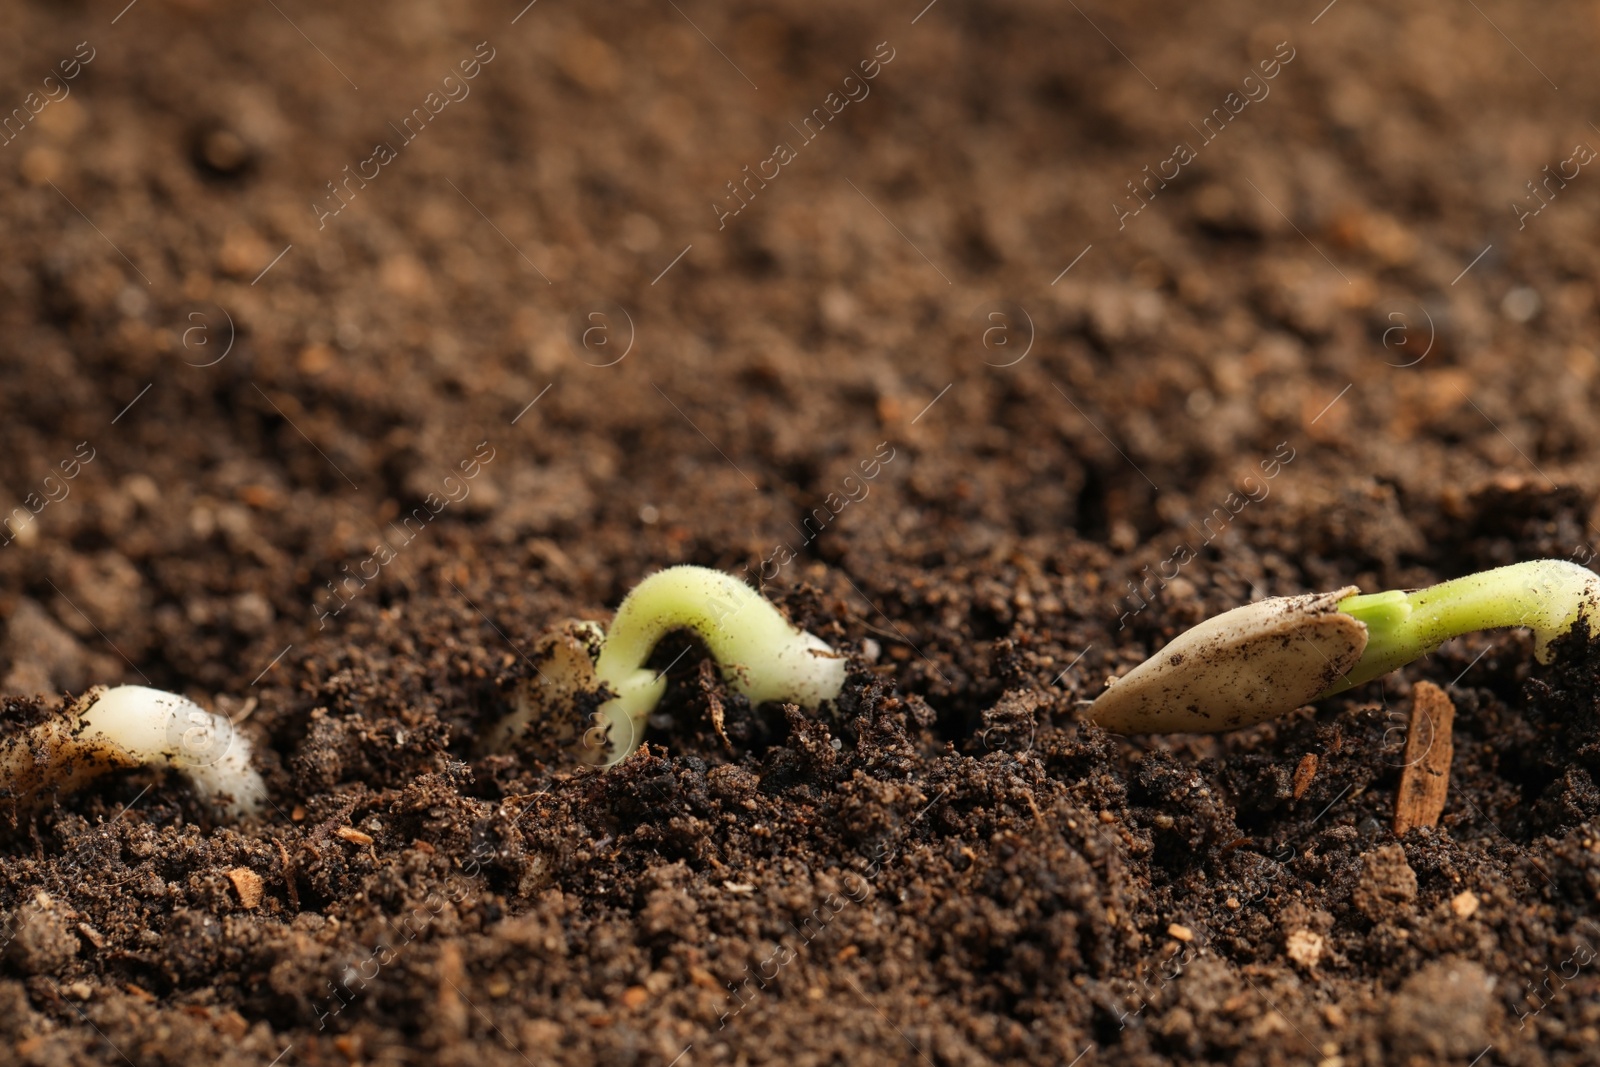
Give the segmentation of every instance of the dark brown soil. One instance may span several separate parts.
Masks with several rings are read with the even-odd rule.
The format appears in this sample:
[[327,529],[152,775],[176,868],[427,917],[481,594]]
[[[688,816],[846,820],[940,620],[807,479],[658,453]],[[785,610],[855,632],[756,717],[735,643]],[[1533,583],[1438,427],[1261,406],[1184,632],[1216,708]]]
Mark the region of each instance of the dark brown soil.
[[[711,3],[221,4],[203,0],[25,3],[0,12],[0,221],[0,508],[22,507],[0,535],[1,676],[10,731],[94,683],[149,682],[243,718],[276,805],[261,825],[216,826],[176,777],[123,773],[33,811],[6,808],[0,856],[0,1062],[30,1064],[1162,1064],[1594,1064],[1599,1046],[1600,656],[1578,639],[1542,669],[1522,632],[1466,637],[1392,678],[1267,725],[1215,738],[1117,738],[1083,722],[1083,702],[1188,625],[1255,596],[1410,586],[1540,555],[1590,560],[1596,533],[1600,180],[1591,169],[1600,25],[1588,5],[1009,3]],[[640,576],[685,561],[759,578],[798,621],[856,656],[844,698],[816,716],[743,705],[676,639],[656,652],[673,682],[641,754],[612,772],[481,751],[542,630],[569,616],[603,618]],[[1457,705],[1453,787],[1439,828],[1391,834],[1411,684],[1443,684]]]

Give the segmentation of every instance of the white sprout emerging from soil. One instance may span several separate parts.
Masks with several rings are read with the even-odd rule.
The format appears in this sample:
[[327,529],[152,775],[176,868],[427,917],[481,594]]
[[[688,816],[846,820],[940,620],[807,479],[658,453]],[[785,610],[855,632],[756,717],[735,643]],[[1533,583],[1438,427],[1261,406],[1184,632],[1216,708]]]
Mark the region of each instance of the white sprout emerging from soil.
[[566,622],[543,635],[535,648],[538,673],[519,693],[516,710],[501,722],[490,744],[503,750],[533,722],[594,705],[593,726],[582,737],[582,757],[586,763],[611,767],[637,749],[646,721],[668,687],[664,674],[644,665],[660,640],[675,630],[691,630],[715,657],[725,681],[752,703],[791,702],[812,710],[837,697],[845,681],[846,659],[818,638],[797,628],[772,604],[745,583],[716,570],[686,565],[665,569],[641,581],[624,599],[607,631],[594,622]]
[[266,788],[251,759],[251,745],[227,717],[209,712],[183,696],[145,687],[128,685],[111,688],[95,686],[67,711],[0,742],[0,787],[26,803],[54,790],[72,790],[111,771],[142,766],[168,766],[183,774],[200,799],[222,816],[236,820],[259,812],[267,800]]
[[1600,576],[1572,562],[1546,559],[1510,565],[1410,592],[1394,590],[1361,596],[1353,586],[1336,592],[1266,599],[1216,616],[1187,631],[1107,689],[1094,703],[1089,715],[1101,725],[1116,732],[1221,732],[1281,716],[1306,703],[1350,689],[1431,653],[1448,639],[1482,629],[1528,625],[1534,632],[1536,658],[1548,664],[1551,642],[1571,629],[1582,618],[1600,622]]

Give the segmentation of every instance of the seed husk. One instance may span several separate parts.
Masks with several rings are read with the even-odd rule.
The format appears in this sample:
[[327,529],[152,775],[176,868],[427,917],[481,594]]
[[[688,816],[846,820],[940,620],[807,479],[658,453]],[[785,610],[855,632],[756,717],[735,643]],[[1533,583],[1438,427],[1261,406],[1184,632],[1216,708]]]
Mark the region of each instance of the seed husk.
[[1336,685],[1361,659],[1369,636],[1365,623],[1338,610],[1339,601],[1359,591],[1350,587],[1331,592],[1269,598],[1218,615],[1187,631],[1114,683],[1094,702],[1089,715],[1106,729],[1123,733],[1168,732],[1221,732],[1250,725],[1291,712]]

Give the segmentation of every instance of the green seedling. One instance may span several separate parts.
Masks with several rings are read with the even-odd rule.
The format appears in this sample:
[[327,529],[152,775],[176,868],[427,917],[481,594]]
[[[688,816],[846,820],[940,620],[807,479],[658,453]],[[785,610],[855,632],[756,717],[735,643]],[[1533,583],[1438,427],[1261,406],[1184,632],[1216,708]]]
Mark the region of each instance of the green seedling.
[[1312,701],[1348,690],[1429,654],[1448,639],[1482,629],[1528,625],[1534,632],[1536,659],[1549,663],[1551,641],[1568,632],[1579,619],[1600,620],[1600,576],[1572,562],[1540,559],[1494,569],[1412,592],[1395,590],[1363,595],[1353,586],[1336,592],[1268,599],[1217,615],[1184,633],[1106,690],[1092,705],[1090,717],[1114,732],[1221,732],[1278,717]]
[[25,803],[54,791],[71,790],[114,770],[144,766],[170,766],[186,778],[198,796],[222,816],[234,820],[258,813],[268,800],[265,785],[252,764],[250,743],[225,716],[208,712],[183,696],[140,686],[93,687],[63,715],[52,717],[0,742],[0,790]]
[[576,708],[594,707],[593,724],[580,738],[585,763],[610,767],[636,750],[648,718],[668,687],[663,673],[644,666],[659,641],[673,631],[690,630],[707,646],[730,687],[754,703],[791,702],[812,710],[837,697],[844,683],[846,660],[820,639],[793,626],[776,607],[743,582],[713,569],[686,565],[665,569],[643,580],[624,598],[608,630],[593,622],[564,622],[537,641],[534,660],[539,672],[519,690],[516,709],[500,725],[490,743],[503,750],[535,720],[558,719]]

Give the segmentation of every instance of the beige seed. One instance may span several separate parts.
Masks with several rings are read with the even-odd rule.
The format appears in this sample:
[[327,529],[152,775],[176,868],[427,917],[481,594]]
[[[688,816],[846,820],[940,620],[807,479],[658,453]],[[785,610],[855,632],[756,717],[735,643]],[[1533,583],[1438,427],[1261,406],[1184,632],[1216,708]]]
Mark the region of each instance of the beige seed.
[[1339,601],[1359,591],[1351,587],[1332,592],[1270,598],[1217,615],[1184,633],[1102,693],[1091,708],[1090,716],[1106,729],[1124,733],[1165,732],[1222,732],[1281,716],[1312,700],[1343,678],[1360,659],[1368,641],[1366,624],[1337,610]]

